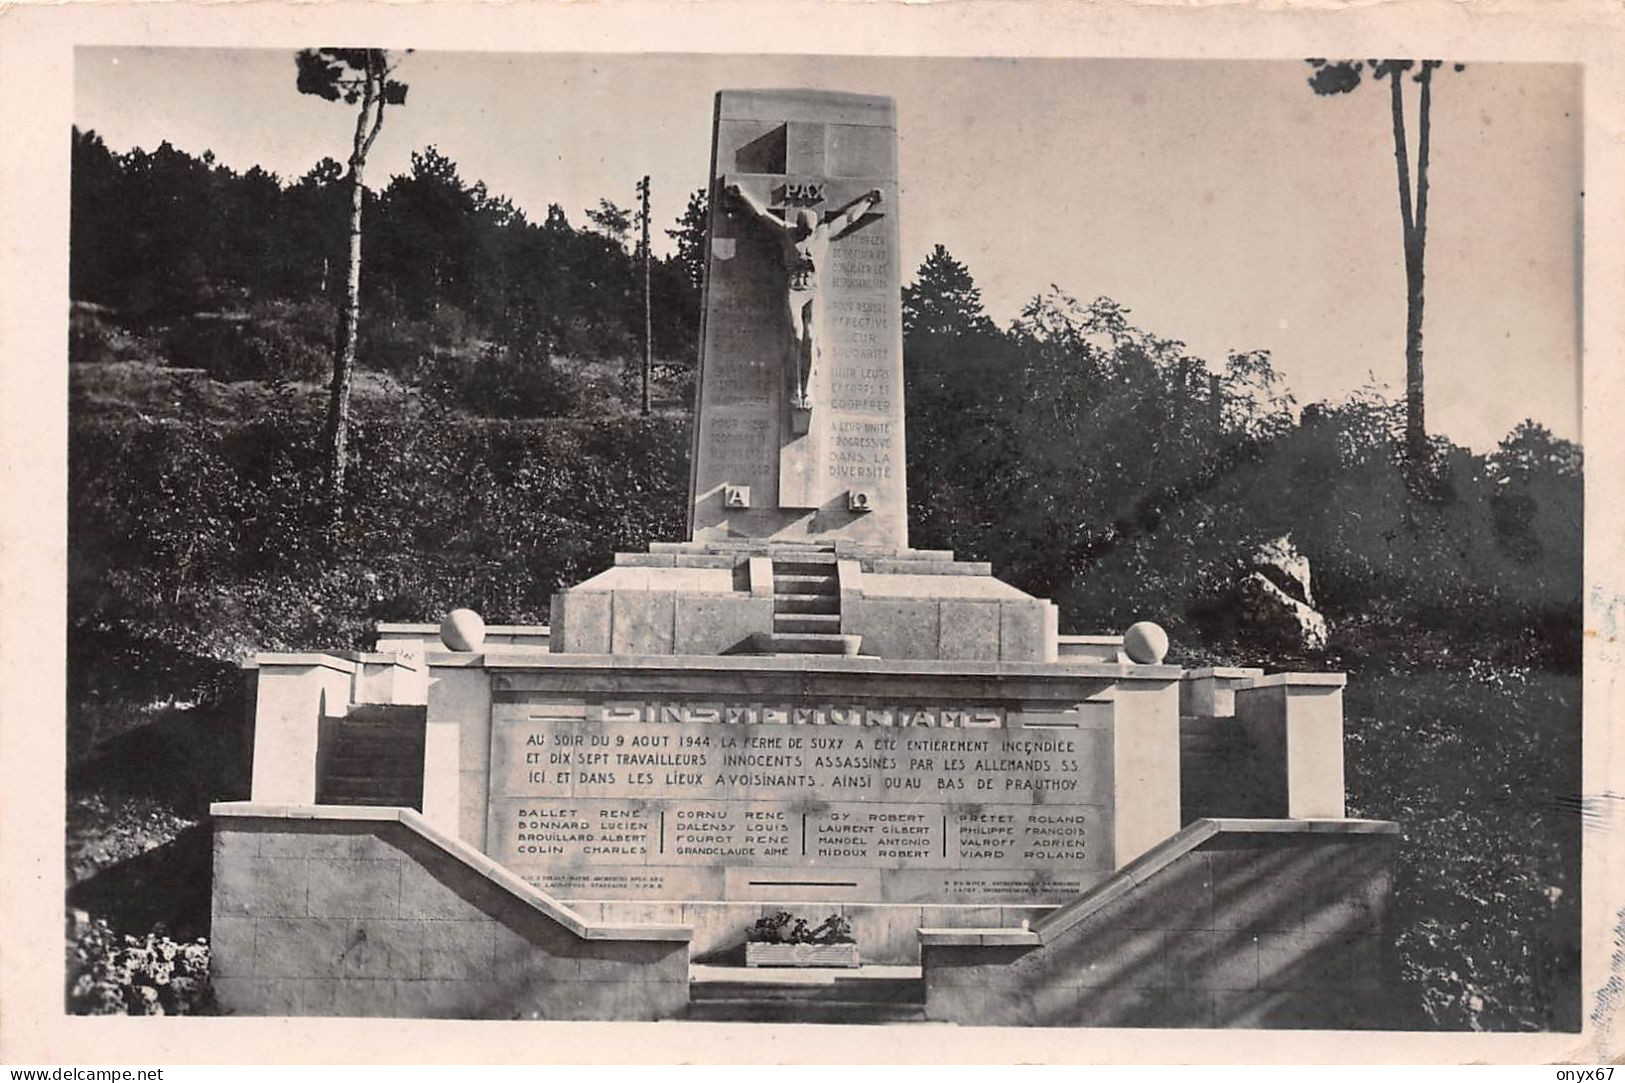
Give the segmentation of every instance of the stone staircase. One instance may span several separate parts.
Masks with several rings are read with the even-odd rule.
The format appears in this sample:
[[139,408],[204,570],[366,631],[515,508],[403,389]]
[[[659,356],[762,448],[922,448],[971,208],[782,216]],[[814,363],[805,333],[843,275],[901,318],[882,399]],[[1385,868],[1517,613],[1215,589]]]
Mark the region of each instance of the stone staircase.
[[1256,754],[1246,733],[1232,717],[1216,718],[1181,715],[1179,740],[1180,760],[1181,821],[1185,825],[1198,819],[1262,815],[1257,806],[1257,786],[1252,773]]
[[421,811],[426,708],[420,705],[356,705],[346,717],[325,720],[323,748],[318,758],[322,765],[317,786],[318,805],[397,806]]
[[773,632],[756,638],[755,653],[785,654],[854,655],[858,648],[858,637],[841,634],[841,600],[837,566],[832,555],[819,559],[810,553],[773,557]]
[[925,1023],[925,986],[918,967],[867,966],[854,971],[776,968],[754,968],[691,966],[690,1003],[684,1018],[691,1021],[843,1024]]

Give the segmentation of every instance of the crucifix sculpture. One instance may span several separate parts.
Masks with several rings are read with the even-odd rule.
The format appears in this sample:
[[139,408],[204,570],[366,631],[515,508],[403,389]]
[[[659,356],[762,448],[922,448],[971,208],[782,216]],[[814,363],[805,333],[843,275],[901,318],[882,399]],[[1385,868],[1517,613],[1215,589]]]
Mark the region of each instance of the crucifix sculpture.
[[906,493],[898,248],[899,200],[895,104],[888,99],[836,91],[790,90],[723,90],[716,95],[710,168],[704,309],[701,326],[690,497],[690,532],[694,541],[747,538],[906,547]]
[[782,219],[737,182],[726,184],[726,194],[746,209],[757,221],[770,229],[780,244],[789,332],[789,375],[793,385],[791,409],[804,414],[813,408],[809,392],[812,374],[821,356],[820,330],[822,323],[823,275],[827,267],[830,243],[848,233],[883,200],[881,190],[873,189],[827,216],[810,206],[788,207]]

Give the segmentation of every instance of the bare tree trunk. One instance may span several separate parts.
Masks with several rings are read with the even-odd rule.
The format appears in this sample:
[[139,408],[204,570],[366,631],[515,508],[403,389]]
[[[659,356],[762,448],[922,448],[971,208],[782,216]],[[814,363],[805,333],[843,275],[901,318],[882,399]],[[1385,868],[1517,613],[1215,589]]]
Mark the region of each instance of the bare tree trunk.
[[359,331],[361,264],[362,260],[362,219],[365,193],[364,172],[367,155],[382,126],[387,68],[382,52],[369,53],[364,89],[356,122],[350,169],[351,198],[346,275],[346,294],[334,364],[325,432],[328,457],[329,528],[336,528],[343,518],[345,477],[347,464],[350,393]]
[[1174,379],[1173,414],[1173,426],[1176,437],[1182,439],[1186,433],[1186,407],[1191,388],[1191,372],[1189,360],[1182,357],[1177,364]]
[[1424,60],[1421,74],[1422,94],[1419,122],[1418,175],[1416,206],[1413,210],[1402,88],[1405,70],[1395,65],[1389,71],[1394,143],[1402,222],[1402,236],[1406,276],[1406,410],[1404,444],[1404,463],[1407,485],[1413,494],[1417,492],[1423,477],[1427,456],[1423,355],[1423,333],[1424,283],[1423,262],[1426,202],[1426,164],[1428,149],[1429,70]]
[[641,415],[648,416],[651,410],[652,342],[652,325],[650,281],[650,266],[652,255],[650,247],[650,177],[645,174],[640,185],[641,203],[641,244],[643,252],[644,290],[644,313],[645,333],[642,380]]
[[346,469],[350,394],[358,338],[364,190],[362,170],[359,163],[352,162],[348,245],[345,296],[330,392],[325,432],[328,455],[328,493],[331,519],[335,524],[342,518],[343,494]]
[[1431,66],[1424,60],[1418,76],[1420,87],[1415,217],[1406,253],[1407,286],[1406,454],[1419,478],[1428,461],[1428,441],[1426,428],[1423,353],[1424,269],[1428,198],[1427,175],[1429,151]]
[[1425,423],[1425,407],[1423,351],[1424,276],[1421,243],[1417,242],[1408,250],[1406,258],[1407,290],[1405,456],[1414,479],[1420,478],[1428,458],[1428,447]]

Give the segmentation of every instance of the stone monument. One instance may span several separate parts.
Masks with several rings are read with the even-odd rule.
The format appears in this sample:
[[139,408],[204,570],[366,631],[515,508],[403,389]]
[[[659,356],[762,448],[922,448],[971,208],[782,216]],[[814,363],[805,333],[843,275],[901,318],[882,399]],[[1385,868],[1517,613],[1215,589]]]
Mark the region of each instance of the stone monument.
[[[756,919],[779,910],[843,917],[865,962],[919,967],[886,1011],[959,1022],[1186,1025],[1320,1021],[1379,1001],[1384,848],[1393,826],[1343,818],[1341,677],[1165,665],[1166,636],[1148,624],[1123,637],[1061,637],[1055,606],[996,579],[989,565],[907,546],[895,115],[889,99],[809,91],[722,91],[715,102],[705,300],[687,540],[657,544],[556,595],[548,628],[486,627],[464,612],[435,627],[382,627],[376,654],[259,656],[252,803],[217,806],[216,949],[226,1003],[244,1012],[663,1018],[736,1002],[690,972],[690,962],[729,964]],[[1338,917],[1311,926],[1310,909],[1323,905]]]

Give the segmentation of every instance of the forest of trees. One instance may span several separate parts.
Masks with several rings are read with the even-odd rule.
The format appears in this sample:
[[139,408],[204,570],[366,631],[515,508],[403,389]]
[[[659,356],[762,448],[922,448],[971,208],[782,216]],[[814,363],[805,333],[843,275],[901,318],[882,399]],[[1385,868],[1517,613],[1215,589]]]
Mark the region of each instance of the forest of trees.
[[[114,155],[96,133],[73,131],[71,285],[72,299],[111,308],[122,328],[161,336],[173,363],[201,367],[218,380],[321,379],[330,369],[345,269],[348,206],[341,164],[325,158],[291,184],[257,167],[241,173],[165,144]],[[367,195],[360,365],[411,377],[436,364],[453,366],[475,359],[545,367],[552,357],[616,359],[639,355],[643,336],[641,255],[629,238],[630,217],[607,198],[586,212],[590,227],[574,228],[556,203],[535,223],[507,199],[461,177],[456,165],[431,146],[413,154],[410,170]],[[678,254],[653,261],[651,280],[655,358],[691,364],[697,343],[699,263],[705,208],[698,194],[672,229]]]
[[[73,132],[69,612],[70,880],[90,884],[121,850],[108,839],[153,839],[152,821],[185,828],[216,798],[240,707],[233,660],[251,650],[363,647],[378,620],[434,620],[452,606],[471,605],[492,622],[546,622],[550,594],[603,568],[616,552],[682,537],[705,212],[703,191],[670,228],[677,254],[653,261],[653,336],[665,383],[661,410],[640,418],[634,388],[590,386],[592,367],[634,375],[642,357],[642,270],[625,211],[607,197],[575,228],[556,204],[539,224],[428,146],[369,200],[359,366],[393,382],[355,421],[345,519],[335,537],[324,514],[320,402],[300,390],[330,374],[346,238],[341,166],[324,160],[291,184],[255,168],[243,174],[169,146],[114,155],[94,133]],[[1064,632],[1116,631],[1147,617],[1170,629],[1174,662],[1347,670],[1350,809],[1402,821],[1407,833],[1394,898],[1402,971],[1416,992],[1415,1025],[1520,1029],[1577,1026],[1579,695],[1582,473],[1580,449],[1529,420],[1484,454],[1431,435],[1423,485],[1408,478],[1404,403],[1373,387],[1336,401],[1298,405],[1262,351],[1209,359],[1135,324],[1123,303],[1045,288],[1003,329],[985,313],[972,271],[938,246],[902,292],[911,544],[991,561],[1002,579],[1060,604]],[[1285,533],[1310,560],[1333,640],[1327,653],[1305,658],[1245,638],[1220,603],[1257,544]]]

